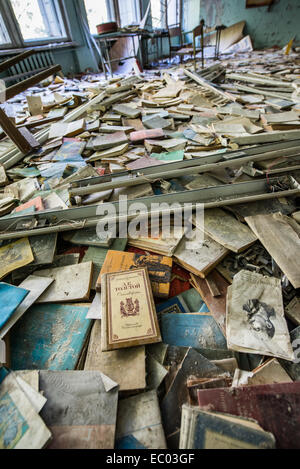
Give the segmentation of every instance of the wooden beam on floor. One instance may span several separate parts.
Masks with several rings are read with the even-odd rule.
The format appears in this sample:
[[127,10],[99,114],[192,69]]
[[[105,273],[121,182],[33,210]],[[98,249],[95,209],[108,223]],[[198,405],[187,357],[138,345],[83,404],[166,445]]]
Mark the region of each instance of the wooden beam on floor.
[[32,134],[25,128],[21,129],[17,129],[12,122],[7,116],[4,111],[0,107],[0,125],[8,137],[12,140],[22,153],[26,155],[32,151],[40,146],[40,144],[36,140]]
[[35,53],[37,53],[33,50],[31,49],[24,52],[6,60],[0,62],[0,72],[2,72],[6,70],[10,67],[31,56]]
[[36,85],[48,77],[60,71],[61,71],[61,65],[55,65],[33,76],[6,89],[6,95],[5,99],[8,100],[12,98],[20,93],[25,91],[29,88]]

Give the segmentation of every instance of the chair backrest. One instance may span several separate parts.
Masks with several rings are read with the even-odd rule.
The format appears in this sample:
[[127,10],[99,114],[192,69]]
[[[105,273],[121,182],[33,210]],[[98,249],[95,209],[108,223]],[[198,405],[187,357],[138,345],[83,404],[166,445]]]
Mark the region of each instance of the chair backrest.
[[176,37],[181,37],[182,33],[181,27],[179,26],[171,26],[173,27],[169,27],[169,33],[171,38]]
[[201,19],[200,25],[194,28],[193,33],[193,37],[195,38],[202,35],[203,29],[205,24],[203,19],[202,21]]

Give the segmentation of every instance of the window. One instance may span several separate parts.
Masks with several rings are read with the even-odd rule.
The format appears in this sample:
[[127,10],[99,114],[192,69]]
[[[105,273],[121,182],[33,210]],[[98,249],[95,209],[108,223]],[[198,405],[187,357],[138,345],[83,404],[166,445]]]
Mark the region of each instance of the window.
[[152,23],[153,30],[154,29],[160,29],[164,27],[164,6],[162,0],[151,0]]
[[11,41],[6,27],[2,16],[0,12],[0,45],[9,44]]
[[181,13],[181,8],[182,0],[151,0],[152,22],[152,27],[155,29],[160,29],[165,28],[168,26],[174,26],[179,25],[180,21]]
[[36,40],[44,40],[50,38],[61,38],[66,36],[65,28],[61,16],[57,0],[11,0],[11,2],[16,19],[19,25],[24,42]]
[[139,24],[141,19],[140,7],[139,0],[119,0],[119,9],[121,25],[120,26],[122,27],[134,24]]
[[168,15],[167,20],[169,28],[171,26],[179,25],[181,21],[181,0],[168,0]]
[[69,36],[62,0],[0,0],[0,48],[5,49],[8,47],[13,48],[21,48],[27,45],[42,45],[51,42],[62,42],[68,40]]
[[108,5],[106,0],[97,0],[99,1],[91,0],[85,0],[85,6],[90,30],[92,34],[97,34],[97,30],[96,26],[100,24],[108,22],[112,20],[109,9],[109,5]]

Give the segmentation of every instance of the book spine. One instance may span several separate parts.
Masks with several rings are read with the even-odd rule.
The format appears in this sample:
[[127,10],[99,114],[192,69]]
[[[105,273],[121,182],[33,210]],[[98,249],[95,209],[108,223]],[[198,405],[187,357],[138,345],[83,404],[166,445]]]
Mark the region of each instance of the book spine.
[[108,327],[107,318],[107,277],[105,273],[102,277],[101,282],[101,294],[102,310],[101,331],[101,350],[104,351],[108,351],[108,343],[107,336],[108,332],[107,327]]

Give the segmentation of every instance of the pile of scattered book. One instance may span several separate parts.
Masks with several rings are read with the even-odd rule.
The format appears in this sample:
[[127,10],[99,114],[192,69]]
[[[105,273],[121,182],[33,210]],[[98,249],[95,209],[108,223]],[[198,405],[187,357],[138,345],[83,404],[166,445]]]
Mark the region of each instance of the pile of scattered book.
[[[216,87],[178,67],[158,76],[153,73],[105,82],[97,76],[75,81],[56,78],[49,86],[18,98],[21,104],[9,102],[15,124],[43,128],[35,133],[42,145],[41,150],[24,158],[5,138],[0,141],[0,283],[0,448],[173,449],[234,448],[300,448],[300,367],[298,353],[300,334],[300,268],[298,260],[300,247],[299,172],[300,111],[297,74],[299,69],[296,58],[273,52],[232,59],[226,70],[239,69],[240,74],[228,73],[226,82]],[[118,237],[118,233],[99,233],[89,219],[109,201],[117,208],[120,195],[133,202],[194,198],[193,202],[206,202],[203,224],[194,215],[189,219],[196,241],[191,241],[181,226],[174,226],[167,236],[159,223],[137,236]],[[269,176],[275,172],[284,174],[274,182]],[[243,202],[235,200],[246,190]],[[52,126],[43,127],[50,117]]]

